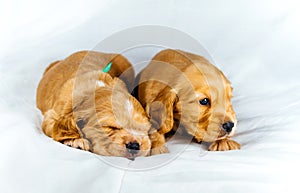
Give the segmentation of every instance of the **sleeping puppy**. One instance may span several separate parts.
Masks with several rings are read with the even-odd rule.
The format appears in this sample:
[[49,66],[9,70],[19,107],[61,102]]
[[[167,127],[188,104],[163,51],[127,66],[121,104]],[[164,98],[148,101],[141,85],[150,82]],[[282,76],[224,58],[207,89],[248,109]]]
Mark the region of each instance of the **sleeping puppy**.
[[221,71],[214,66],[207,60],[200,56],[178,50],[167,49],[160,52],[155,56],[147,67],[139,73],[136,79],[136,87],[133,93],[137,99],[141,102],[151,120],[152,127],[150,131],[150,138],[152,143],[151,154],[158,154],[168,152],[165,142],[165,137],[177,131],[186,133],[193,136],[194,140],[198,142],[212,142],[208,150],[215,151],[220,151],[240,149],[240,145],[236,142],[228,138],[233,136],[237,123],[235,113],[231,104],[232,90],[230,83]]
[[[137,156],[146,156],[149,154],[151,143],[148,136],[148,132],[150,128],[150,123],[140,103],[133,97],[129,94],[124,82],[131,88],[134,81],[134,73],[131,65],[127,59],[121,55],[82,51],[74,54],[61,61],[53,62],[45,71],[37,89],[37,106],[41,111],[44,116],[42,127],[45,134],[57,141],[72,147],[93,152],[97,154],[109,156],[121,156],[133,159]],[[102,69],[112,61],[112,67],[108,73],[102,72]]]

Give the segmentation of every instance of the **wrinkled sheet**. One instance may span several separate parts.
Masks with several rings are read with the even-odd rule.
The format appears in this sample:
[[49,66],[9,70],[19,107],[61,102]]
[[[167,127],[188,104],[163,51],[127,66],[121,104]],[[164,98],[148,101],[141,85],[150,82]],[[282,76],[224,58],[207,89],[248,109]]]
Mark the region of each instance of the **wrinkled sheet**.
[[[300,75],[300,59],[299,54],[300,46],[299,3],[295,1],[184,1],[132,1],[61,1],[55,0],[44,2],[35,0],[23,1],[14,0],[7,2],[1,2],[0,11],[1,25],[0,68],[0,188],[3,193],[25,193],[84,192],[88,193],[101,192],[111,193],[126,192],[203,192],[211,193],[220,192],[297,192],[300,155]],[[233,104],[239,121],[235,140],[241,143],[242,149],[238,151],[220,152],[207,152],[207,144],[186,143],[183,139],[176,139],[169,142],[170,154],[166,154],[143,158],[138,158],[133,162],[124,158],[105,157],[67,147],[45,136],[40,130],[41,116],[35,105],[36,87],[46,66],[53,61],[63,58],[76,51],[93,49],[96,44],[113,33],[126,28],[146,24],[152,24],[172,27],[185,32],[200,42],[214,58],[214,62],[229,78],[234,88]],[[158,49],[134,50],[125,54],[132,63],[149,60]]]

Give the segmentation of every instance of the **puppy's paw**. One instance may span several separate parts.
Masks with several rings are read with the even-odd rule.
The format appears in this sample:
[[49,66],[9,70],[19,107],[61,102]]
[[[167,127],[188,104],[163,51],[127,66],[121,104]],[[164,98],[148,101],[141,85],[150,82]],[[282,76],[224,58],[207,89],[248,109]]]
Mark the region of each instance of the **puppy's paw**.
[[64,144],[71,147],[80,149],[88,151],[90,150],[90,142],[88,140],[81,138],[77,139],[74,139],[66,140],[62,143]]
[[164,153],[169,153],[169,152],[168,148],[164,145],[163,146],[157,147],[152,148],[151,151],[151,155],[163,154]]
[[210,145],[208,150],[211,151],[221,151],[236,150],[240,149],[240,144],[230,139],[221,139],[223,140],[218,140],[214,142]]

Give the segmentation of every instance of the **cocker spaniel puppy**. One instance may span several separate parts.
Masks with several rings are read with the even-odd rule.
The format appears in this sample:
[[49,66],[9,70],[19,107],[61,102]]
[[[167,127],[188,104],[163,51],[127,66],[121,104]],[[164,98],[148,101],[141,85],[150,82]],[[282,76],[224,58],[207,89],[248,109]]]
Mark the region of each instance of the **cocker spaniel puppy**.
[[[149,120],[145,113],[143,108],[135,98],[129,94],[126,85],[130,88],[134,82],[134,72],[131,65],[127,59],[121,55],[83,51],[75,53],[63,60],[52,63],[45,71],[37,89],[37,106],[41,111],[44,116],[42,127],[45,134],[57,141],[72,147],[90,151],[101,155],[126,157],[132,159],[137,156],[144,156],[148,155],[151,147],[151,142],[148,136],[150,125]],[[102,72],[102,69],[112,61],[112,66],[108,73]]]
[[184,132],[191,136],[198,142],[213,142],[208,149],[212,151],[222,151],[240,149],[240,144],[228,138],[233,136],[237,123],[236,116],[231,103],[232,89],[230,83],[221,71],[204,58],[200,56],[182,51],[168,49],[160,52],[155,56],[147,67],[140,72],[136,79],[136,85],[138,85],[133,92],[136,97],[142,104],[151,120],[152,127],[150,133],[150,137],[152,144],[151,154],[165,153],[169,151],[165,145],[165,137],[177,131]]

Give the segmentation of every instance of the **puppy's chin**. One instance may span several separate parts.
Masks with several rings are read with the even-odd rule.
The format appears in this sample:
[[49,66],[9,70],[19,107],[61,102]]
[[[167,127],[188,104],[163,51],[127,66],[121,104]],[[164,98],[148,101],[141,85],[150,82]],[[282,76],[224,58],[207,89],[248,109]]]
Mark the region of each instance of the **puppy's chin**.
[[218,138],[219,137],[215,135],[211,135],[206,133],[205,135],[204,133],[204,136],[201,141],[206,142],[213,142],[217,140]]
[[212,124],[209,128],[201,128],[203,127],[197,128],[196,132],[190,131],[192,132],[188,132],[189,134],[194,136],[195,139],[199,142],[203,141],[204,142],[213,142],[217,140],[222,139],[227,137],[227,135],[220,130],[222,129],[218,129],[218,127],[217,126],[213,127],[212,128]]
[[[146,149],[143,149],[139,150],[137,154],[130,154],[126,148],[126,146],[125,144],[119,145],[121,144],[115,144],[113,143],[108,146],[104,148],[94,148],[93,152],[100,155],[109,156],[123,157],[127,158],[131,160],[133,160],[137,157],[141,157],[148,156],[150,152],[150,148]],[[140,146],[143,147],[143,146],[144,145]]]

